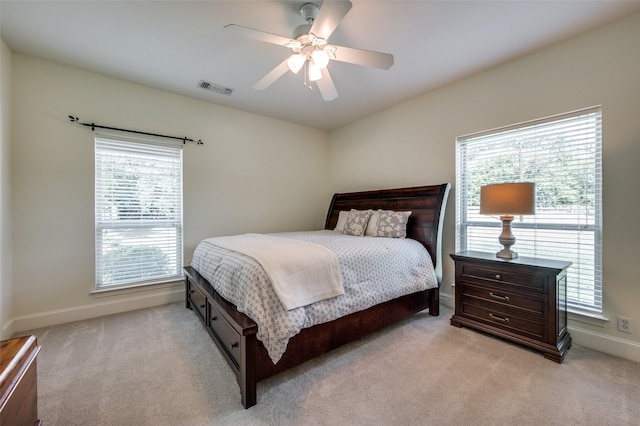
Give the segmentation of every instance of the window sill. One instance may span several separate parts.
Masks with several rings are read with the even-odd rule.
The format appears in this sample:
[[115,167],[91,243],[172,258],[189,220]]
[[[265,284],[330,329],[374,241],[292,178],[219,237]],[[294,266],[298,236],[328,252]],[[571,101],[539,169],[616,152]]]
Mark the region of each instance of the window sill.
[[175,278],[167,281],[159,281],[123,286],[116,286],[109,288],[94,289],[90,293],[95,298],[114,296],[144,291],[154,290],[158,289],[178,287],[184,285],[184,278]]
[[608,318],[600,314],[596,314],[588,312],[573,310],[568,310],[567,314],[568,320],[585,323],[588,324],[604,328],[610,320]]

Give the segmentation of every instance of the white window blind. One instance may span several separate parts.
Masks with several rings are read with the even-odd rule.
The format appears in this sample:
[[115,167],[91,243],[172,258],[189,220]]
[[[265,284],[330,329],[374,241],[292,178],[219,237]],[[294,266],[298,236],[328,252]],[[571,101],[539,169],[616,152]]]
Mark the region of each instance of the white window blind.
[[177,145],[171,146],[98,135],[95,139],[95,217],[96,239],[96,289],[102,289],[117,286],[125,286],[179,279],[182,274],[182,147]]
[[536,182],[536,215],[516,217],[511,225],[517,240],[513,248],[519,255],[571,261],[573,265],[568,270],[567,303],[571,311],[602,314],[601,235],[602,231],[601,124],[601,108],[597,107],[490,131],[457,138],[456,151],[456,250],[473,250],[496,253],[501,247],[498,241],[501,225],[499,218],[479,215],[480,187],[487,184],[506,182]]

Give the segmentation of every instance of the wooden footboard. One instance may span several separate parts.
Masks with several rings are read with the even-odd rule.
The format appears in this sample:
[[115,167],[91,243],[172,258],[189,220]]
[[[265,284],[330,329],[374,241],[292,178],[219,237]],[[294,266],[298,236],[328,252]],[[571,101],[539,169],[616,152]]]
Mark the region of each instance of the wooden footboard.
[[237,311],[236,307],[221,297],[212,287],[204,277],[191,267],[184,267],[186,278],[186,307],[193,310],[203,323],[207,331],[237,377],[241,392],[243,406],[247,408],[256,404],[256,350],[259,342],[256,337],[257,325],[252,319]]

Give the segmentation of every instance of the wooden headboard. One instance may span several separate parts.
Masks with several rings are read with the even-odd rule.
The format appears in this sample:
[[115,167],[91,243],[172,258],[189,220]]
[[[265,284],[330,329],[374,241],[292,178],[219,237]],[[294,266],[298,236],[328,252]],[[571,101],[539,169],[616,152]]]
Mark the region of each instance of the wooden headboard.
[[449,182],[438,185],[426,186],[334,194],[326,217],[325,229],[334,229],[336,225],[340,211],[353,209],[364,210],[368,209],[379,210],[412,211],[407,227],[407,237],[414,239],[422,243],[430,253],[439,282],[442,277],[442,255],[441,251],[442,229],[447,198],[450,187]]

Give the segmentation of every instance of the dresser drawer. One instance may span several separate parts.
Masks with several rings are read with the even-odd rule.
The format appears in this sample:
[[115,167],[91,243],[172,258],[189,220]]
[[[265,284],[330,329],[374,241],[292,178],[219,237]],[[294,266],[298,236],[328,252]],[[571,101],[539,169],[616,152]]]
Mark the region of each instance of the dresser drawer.
[[537,317],[542,317],[545,313],[546,298],[541,295],[528,293],[508,291],[510,290],[504,286],[480,285],[462,282],[462,294],[465,299],[468,298],[477,302],[476,304],[488,306],[495,304],[502,305],[504,309],[515,308],[524,315],[528,314]]
[[227,354],[233,359],[238,367],[241,358],[240,353],[240,347],[241,337],[216,308],[211,304],[209,304],[210,316],[209,327]]
[[188,279],[187,283],[189,287],[188,290],[188,296],[191,307],[195,311],[202,321],[206,324],[206,309],[207,301],[205,296],[199,288],[192,281]]
[[496,284],[502,287],[509,286],[515,289],[519,288],[542,293],[547,293],[547,288],[546,275],[541,273],[536,273],[533,271],[513,270],[513,271],[502,269],[485,267],[471,263],[464,263],[461,265],[462,271],[462,279],[467,282],[489,285]]
[[466,299],[462,304],[462,310],[461,315],[477,321],[481,321],[504,330],[512,332],[522,336],[526,336],[536,339],[545,339],[545,324],[541,317],[537,320],[532,318],[527,318],[517,315],[517,310],[506,308],[497,304],[486,306],[476,304],[469,301],[472,299]]

